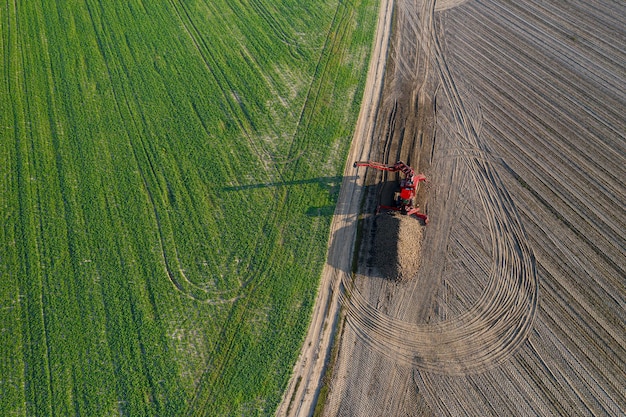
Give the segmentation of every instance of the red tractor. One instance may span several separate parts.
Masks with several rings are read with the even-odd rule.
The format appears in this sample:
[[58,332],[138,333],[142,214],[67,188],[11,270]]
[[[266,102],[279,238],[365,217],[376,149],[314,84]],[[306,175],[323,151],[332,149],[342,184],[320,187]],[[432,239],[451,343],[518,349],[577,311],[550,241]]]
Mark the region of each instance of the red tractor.
[[419,183],[426,180],[425,176],[421,174],[415,174],[413,168],[400,161],[392,165],[388,165],[376,162],[368,161],[356,161],[353,166],[356,167],[360,166],[369,167],[380,170],[392,172],[401,172],[406,176],[400,182],[400,191],[395,194],[395,206],[391,206],[379,205],[378,210],[383,209],[388,210],[399,211],[403,214],[410,215],[414,215],[419,218],[423,219],[425,223],[428,223],[428,216],[420,212],[418,207],[415,204],[416,191]]

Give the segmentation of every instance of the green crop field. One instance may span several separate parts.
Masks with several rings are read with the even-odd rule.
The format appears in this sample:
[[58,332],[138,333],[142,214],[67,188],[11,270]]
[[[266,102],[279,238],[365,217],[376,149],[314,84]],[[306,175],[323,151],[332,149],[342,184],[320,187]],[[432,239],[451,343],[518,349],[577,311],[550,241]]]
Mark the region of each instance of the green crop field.
[[88,416],[271,415],[280,400],[304,337],[326,252],[329,226],[362,93],[378,7],[374,0],[337,1],[265,0],[62,0],[40,1],[10,0],[0,5],[0,416]]

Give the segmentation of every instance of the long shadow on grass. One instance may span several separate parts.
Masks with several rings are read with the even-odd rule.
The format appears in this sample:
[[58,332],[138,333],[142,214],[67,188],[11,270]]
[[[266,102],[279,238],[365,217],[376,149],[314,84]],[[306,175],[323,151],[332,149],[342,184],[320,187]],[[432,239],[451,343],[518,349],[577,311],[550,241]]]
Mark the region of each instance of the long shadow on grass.
[[[331,190],[335,188],[338,189],[343,181],[344,177],[340,176],[333,176],[331,177],[320,177],[305,179],[286,181],[280,181],[263,183],[249,184],[245,184],[241,185],[224,187],[222,191],[236,191],[252,189],[267,188],[281,187],[297,185],[312,184],[317,184],[324,189]],[[350,179],[356,179],[356,176],[352,177],[346,177]]]
[[[332,196],[337,197],[341,185],[344,180],[351,181],[355,181],[358,176],[350,176],[346,177],[340,176],[328,176],[326,177],[320,177],[305,179],[287,181],[265,182],[267,183],[246,184],[234,186],[223,187],[222,191],[242,191],[254,189],[288,187],[302,185],[317,184],[322,191],[327,192]],[[326,205],[324,206],[311,206],[306,211],[306,215],[311,216],[331,216],[335,213],[336,205]],[[341,213],[344,214],[358,214],[356,213]]]
[[[375,215],[378,204],[393,205],[393,193],[399,189],[396,179],[367,186],[365,192],[370,196],[365,198],[365,203],[362,208],[364,216],[361,220],[360,231],[357,238],[357,253],[360,263],[364,263],[367,267],[368,274],[375,277],[391,279],[398,275],[397,267],[399,254],[396,245],[399,233],[399,220],[395,217],[388,216],[384,214]],[[222,191],[241,191],[266,188],[289,187],[303,185],[317,184],[322,191],[336,197],[343,182],[357,181],[358,176],[329,176],[287,181],[281,181],[222,187]],[[327,261],[334,267],[349,273],[354,266],[345,262],[345,252],[341,249],[353,239],[353,227],[344,227],[336,231],[331,237],[329,257]],[[354,216],[354,221],[358,221],[359,211],[352,208],[348,204],[341,207],[334,204],[322,206],[310,206],[305,213],[309,216],[331,216],[335,214]]]

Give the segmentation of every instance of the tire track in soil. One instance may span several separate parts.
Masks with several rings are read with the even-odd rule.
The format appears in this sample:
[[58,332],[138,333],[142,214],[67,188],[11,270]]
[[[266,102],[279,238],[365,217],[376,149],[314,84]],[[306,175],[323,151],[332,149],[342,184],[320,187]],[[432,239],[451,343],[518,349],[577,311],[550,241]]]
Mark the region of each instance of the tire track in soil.
[[[462,151],[453,167],[453,173],[469,175],[475,188],[491,234],[491,262],[487,285],[482,295],[471,308],[457,316],[435,324],[408,322],[384,313],[372,305],[351,279],[343,279],[346,292],[341,295],[346,309],[347,322],[366,344],[385,356],[420,369],[445,374],[463,374],[483,371],[503,361],[526,340],[536,312],[538,287],[534,256],[529,246],[518,214],[509,195],[490,162],[487,151],[482,144],[474,127],[481,123],[472,119],[446,62],[438,32],[434,30],[434,2],[429,2],[421,19],[421,39],[427,41],[426,59],[434,61],[442,88],[453,112],[453,120],[458,132],[454,135],[455,147]],[[448,209],[449,218],[442,220],[443,224],[452,225],[450,218],[458,213]],[[403,151],[402,141],[407,139],[403,137],[397,145],[398,153]],[[439,240],[443,251],[448,238],[443,238]],[[429,279],[432,287],[439,277]],[[395,124],[395,107],[390,121]],[[385,142],[386,151],[395,147]],[[409,142],[410,148],[415,146],[415,142]],[[449,236],[450,225],[444,235]],[[441,274],[442,270],[433,272]]]
[[[617,178],[620,171],[619,150],[608,147],[600,152],[598,147],[574,141],[577,136],[568,132],[586,132],[589,128],[577,121],[570,115],[561,113],[549,118],[543,116],[542,122],[533,117],[520,121],[510,117],[507,121],[498,123],[503,136],[512,136],[517,130],[533,141],[533,146],[528,146],[527,142],[515,143],[509,146],[516,148],[514,153],[509,150],[498,150],[506,155],[506,159],[512,161],[511,165],[524,166],[542,183],[542,187],[537,186],[530,189],[536,199],[540,200],[554,212],[563,212],[552,206],[548,197],[554,194],[568,205],[568,211],[577,215],[576,219],[562,218],[601,256],[615,268],[617,275],[623,275],[624,271],[620,266],[616,258],[611,258],[611,254],[602,252],[598,247],[598,243],[610,236],[618,239],[624,224],[616,214],[624,211],[624,204],[618,199],[623,193],[624,187]],[[483,83],[483,100],[491,102],[496,94],[496,85],[505,85],[501,75],[485,66],[484,70],[493,84]],[[521,98],[529,96],[524,86],[533,84],[533,79],[520,77],[514,85],[509,85],[508,89],[517,93],[517,98],[511,96],[510,101],[525,103]],[[537,126],[558,132],[566,146],[554,140],[547,140],[551,137],[533,133],[533,126]],[[546,114],[550,109],[552,104],[543,97],[534,98],[534,104],[541,106]],[[539,71],[536,63],[525,61],[530,58],[515,56],[514,60],[524,62],[525,67],[532,68],[533,72]],[[583,183],[591,180],[596,187],[571,187],[570,183]],[[605,236],[590,237],[597,233],[592,229],[602,225]],[[550,161],[563,159],[565,163],[546,169]],[[534,84],[542,85],[542,89],[550,91],[552,87],[544,86],[543,75]],[[607,189],[603,194],[591,194],[599,187]],[[600,204],[612,205],[601,211],[597,209]],[[557,96],[567,87],[561,87],[553,92]],[[490,118],[502,119],[502,115],[490,114]],[[490,57],[479,54],[489,62]],[[587,172],[595,172],[592,178]],[[552,119],[554,124],[546,125]],[[540,189],[547,186],[546,192]],[[614,143],[618,148],[620,143]],[[520,179],[519,174],[513,173]],[[607,158],[613,154],[614,158]],[[546,75],[546,79],[552,79]]]

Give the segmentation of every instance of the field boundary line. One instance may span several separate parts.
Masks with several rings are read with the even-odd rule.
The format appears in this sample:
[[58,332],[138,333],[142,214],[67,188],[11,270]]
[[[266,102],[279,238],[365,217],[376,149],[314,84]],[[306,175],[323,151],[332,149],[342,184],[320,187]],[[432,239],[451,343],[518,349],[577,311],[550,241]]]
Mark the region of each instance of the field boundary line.
[[[332,347],[334,330],[338,324],[340,307],[340,293],[344,291],[341,284],[351,276],[353,248],[355,243],[358,212],[363,188],[363,178],[349,179],[352,174],[352,160],[368,159],[373,135],[373,127],[381,96],[388,51],[394,5],[394,0],[381,0],[379,8],[377,25],[372,46],[367,78],[360,110],[344,171],[344,177],[330,229],[327,260],[321,278],[309,328],[300,355],[293,369],[292,375],[276,412],[276,416],[310,416],[315,409],[327,361]],[[341,240],[344,245],[335,245],[335,253],[331,253],[331,245],[334,240]],[[331,265],[328,260],[332,259],[341,263],[341,268]],[[336,246],[342,246],[343,252]]]

